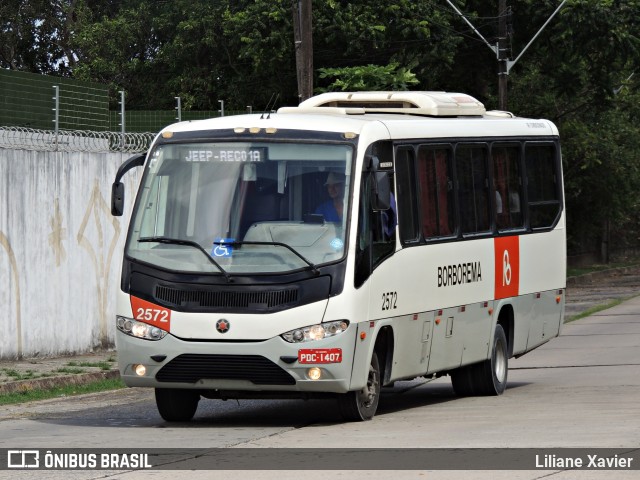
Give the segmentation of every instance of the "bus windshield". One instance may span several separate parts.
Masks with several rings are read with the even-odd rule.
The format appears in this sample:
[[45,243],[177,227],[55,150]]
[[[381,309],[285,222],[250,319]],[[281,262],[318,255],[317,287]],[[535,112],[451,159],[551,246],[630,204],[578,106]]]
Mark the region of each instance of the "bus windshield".
[[174,271],[230,274],[282,272],[300,269],[315,269],[316,265],[337,261],[345,255],[345,226],[348,219],[353,149],[350,145],[335,144],[245,142],[220,142],[216,143],[176,143],[159,145],[151,152],[145,171],[126,249],[127,256]]

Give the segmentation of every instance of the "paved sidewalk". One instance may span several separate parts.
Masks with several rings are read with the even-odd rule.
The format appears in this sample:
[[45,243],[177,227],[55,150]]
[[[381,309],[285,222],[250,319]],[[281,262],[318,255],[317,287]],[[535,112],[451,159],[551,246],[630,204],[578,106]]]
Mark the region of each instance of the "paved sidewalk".
[[[96,352],[50,358],[25,358],[17,360],[0,360],[0,395],[5,393],[85,383],[106,378],[119,378],[116,350],[102,350]],[[599,305],[605,305],[614,300],[631,298],[640,294],[640,266],[635,266],[594,273],[578,277],[572,277],[567,280],[567,292],[566,315],[567,321],[573,316]]]

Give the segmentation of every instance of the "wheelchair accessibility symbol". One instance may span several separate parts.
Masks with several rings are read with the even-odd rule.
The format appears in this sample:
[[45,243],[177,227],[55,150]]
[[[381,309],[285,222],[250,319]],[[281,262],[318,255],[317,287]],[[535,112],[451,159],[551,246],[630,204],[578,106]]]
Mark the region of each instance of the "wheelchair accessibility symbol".
[[211,254],[212,257],[231,257],[233,250],[232,244],[236,240],[232,238],[218,238],[214,240],[212,249]]

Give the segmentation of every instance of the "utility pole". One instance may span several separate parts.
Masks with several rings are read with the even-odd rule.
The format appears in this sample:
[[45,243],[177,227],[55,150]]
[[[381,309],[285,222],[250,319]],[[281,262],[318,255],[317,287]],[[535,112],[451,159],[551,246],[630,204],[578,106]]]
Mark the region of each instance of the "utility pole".
[[567,0],[563,0],[561,4],[556,9],[521,52],[515,60],[509,60],[510,52],[507,48],[507,17],[506,0],[499,0],[499,37],[497,45],[491,45],[453,3],[449,0],[445,0],[452,8],[472,29],[477,36],[495,53],[499,63],[499,107],[502,111],[507,109],[507,78],[512,68],[563,6]]
[[302,101],[311,97],[313,93],[313,56],[312,33],[312,9],[311,0],[292,0],[292,4],[294,31],[294,42],[295,50],[298,92],[299,100]]
[[503,111],[507,109],[507,83],[508,79],[507,66],[508,55],[507,42],[507,11],[506,0],[499,0],[499,17],[498,48],[498,52],[499,69],[498,73],[499,77],[499,109]]

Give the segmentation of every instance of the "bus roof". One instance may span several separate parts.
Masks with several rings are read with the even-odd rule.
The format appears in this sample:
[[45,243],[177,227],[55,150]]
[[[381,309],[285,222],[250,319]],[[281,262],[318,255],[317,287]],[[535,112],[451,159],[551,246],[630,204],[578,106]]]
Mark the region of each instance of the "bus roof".
[[280,114],[299,110],[312,110],[318,108],[345,108],[351,114],[375,113],[376,112],[397,113],[434,116],[476,116],[483,115],[486,111],[483,104],[476,99],[466,94],[445,92],[419,92],[403,91],[397,92],[388,91],[384,92],[331,92],[312,97],[304,101],[297,107],[279,109]]
[[545,120],[519,118],[508,112],[486,111],[482,103],[465,94],[441,92],[335,92],[315,96],[303,102],[297,107],[282,107],[275,113],[251,114],[185,122],[168,126],[164,131],[180,132],[225,129],[276,129],[337,132],[350,132],[359,135],[373,122],[384,124],[392,139],[427,138],[501,137],[516,136],[558,136],[558,130],[552,122]]

